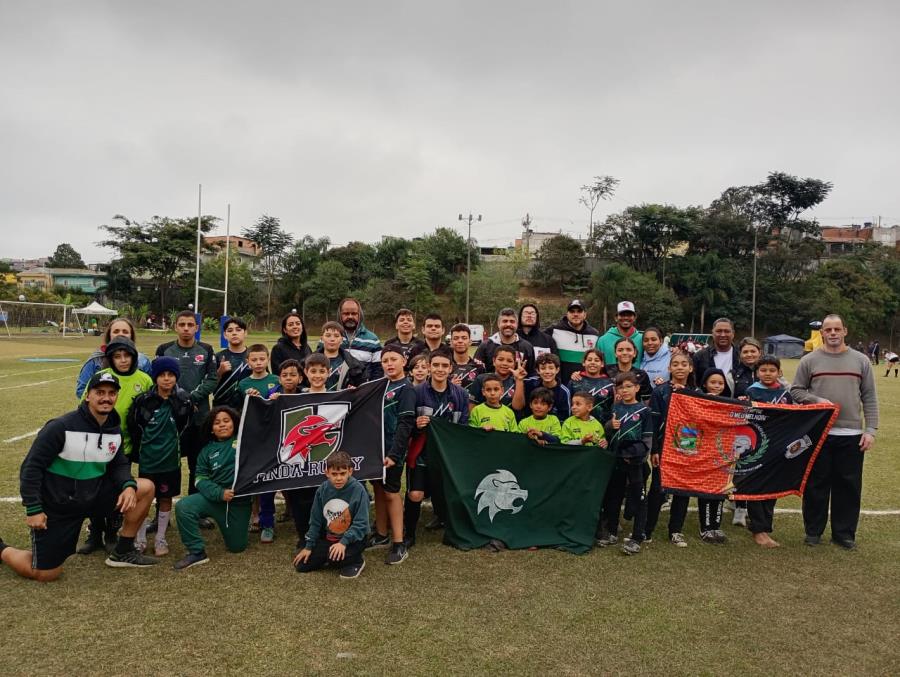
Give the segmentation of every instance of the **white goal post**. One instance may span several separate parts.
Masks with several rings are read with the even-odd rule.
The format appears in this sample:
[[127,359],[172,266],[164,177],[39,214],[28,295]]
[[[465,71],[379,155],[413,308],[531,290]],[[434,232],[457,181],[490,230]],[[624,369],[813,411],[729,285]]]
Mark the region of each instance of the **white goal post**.
[[75,305],[18,301],[0,301],[0,338],[39,337],[45,338],[68,337],[84,337],[84,332],[79,317],[74,311]]

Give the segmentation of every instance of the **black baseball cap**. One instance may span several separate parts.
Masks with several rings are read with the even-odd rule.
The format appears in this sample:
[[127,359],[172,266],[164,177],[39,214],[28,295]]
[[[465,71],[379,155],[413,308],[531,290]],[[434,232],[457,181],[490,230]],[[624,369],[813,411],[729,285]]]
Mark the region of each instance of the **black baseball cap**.
[[90,390],[101,385],[110,385],[118,391],[121,387],[118,378],[109,372],[96,372],[91,378],[86,389]]
[[577,299],[573,299],[567,306],[567,310],[570,310],[574,308],[578,308],[582,310],[582,311],[586,310],[586,306],[581,300]]

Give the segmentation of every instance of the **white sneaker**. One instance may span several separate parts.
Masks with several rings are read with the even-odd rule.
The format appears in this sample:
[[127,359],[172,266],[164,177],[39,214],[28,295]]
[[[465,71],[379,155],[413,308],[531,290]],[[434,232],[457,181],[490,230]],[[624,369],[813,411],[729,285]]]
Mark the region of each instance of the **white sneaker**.
[[674,533],[670,535],[670,540],[672,544],[678,547],[683,548],[687,547],[688,545],[687,541],[682,533]]
[[747,520],[748,510],[745,508],[735,508],[733,515],[733,525],[743,527],[747,527]]

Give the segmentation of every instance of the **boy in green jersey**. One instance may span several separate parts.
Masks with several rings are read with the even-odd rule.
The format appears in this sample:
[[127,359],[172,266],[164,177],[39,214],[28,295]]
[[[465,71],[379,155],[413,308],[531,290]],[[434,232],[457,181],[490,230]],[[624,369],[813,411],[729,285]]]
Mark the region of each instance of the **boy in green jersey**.
[[606,448],[608,444],[606,439],[603,425],[591,414],[594,404],[594,398],[589,391],[577,391],[572,394],[571,407],[573,415],[562,424],[560,439],[565,444],[598,446]]
[[525,434],[539,445],[544,446],[548,443],[560,443],[561,427],[558,417],[549,413],[554,403],[554,395],[548,388],[540,387],[531,392],[530,405],[532,415],[519,422],[518,428],[519,432]]
[[518,429],[513,411],[501,403],[504,391],[503,382],[501,378],[494,373],[484,375],[481,381],[484,402],[474,406],[470,412],[469,426],[491,431],[497,430],[508,432],[517,432]]
[[280,383],[277,377],[269,372],[269,353],[267,347],[262,344],[254,344],[247,349],[247,362],[252,374],[239,382],[238,388],[243,395],[259,396],[266,400],[280,389]]

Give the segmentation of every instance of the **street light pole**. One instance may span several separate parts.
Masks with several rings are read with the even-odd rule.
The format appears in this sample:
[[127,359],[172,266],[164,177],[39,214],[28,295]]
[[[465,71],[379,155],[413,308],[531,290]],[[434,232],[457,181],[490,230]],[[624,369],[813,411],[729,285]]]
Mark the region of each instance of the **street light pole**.
[[466,284],[466,295],[465,318],[466,324],[469,324],[470,298],[470,281],[471,259],[471,228],[473,220],[482,221],[482,215],[478,214],[476,218],[470,212],[466,218],[460,213],[458,217],[458,221],[467,221],[468,226],[467,249]]
[[753,266],[752,283],[751,336],[755,337],[756,300],[757,278],[757,271],[758,249],[757,245],[758,235],[758,226],[754,224]]

